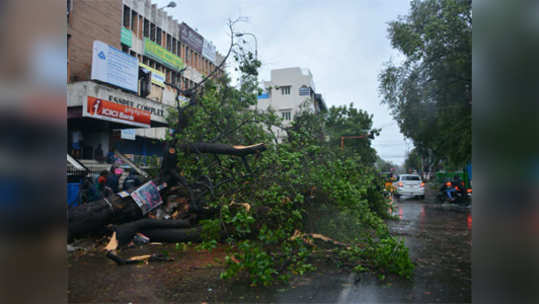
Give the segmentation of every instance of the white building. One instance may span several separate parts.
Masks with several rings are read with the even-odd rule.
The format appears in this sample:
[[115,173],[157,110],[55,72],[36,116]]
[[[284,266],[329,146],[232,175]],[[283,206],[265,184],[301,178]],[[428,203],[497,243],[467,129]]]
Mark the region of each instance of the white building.
[[[309,111],[315,113],[328,110],[321,94],[315,93],[315,86],[312,74],[308,68],[293,67],[291,68],[276,69],[271,71],[271,81],[263,81],[264,93],[258,97],[258,103],[255,109],[265,111],[271,108],[283,119],[283,126],[288,127],[295,116],[302,111]],[[286,136],[286,132],[282,129],[274,128],[274,132],[280,140]]]

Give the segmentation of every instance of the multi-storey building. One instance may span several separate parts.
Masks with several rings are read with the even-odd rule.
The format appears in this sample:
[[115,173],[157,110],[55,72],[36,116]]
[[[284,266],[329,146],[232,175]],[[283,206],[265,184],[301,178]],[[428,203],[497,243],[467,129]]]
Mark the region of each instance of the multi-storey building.
[[[263,81],[264,93],[259,96],[256,108],[260,110],[266,110],[271,108],[279,114],[283,120],[283,126],[288,127],[296,114],[302,111],[310,111],[316,113],[328,110],[321,94],[315,93],[315,86],[312,74],[308,68],[291,67],[293,68],[276,69],[271,71],[271,81]],[[281,141],[286,135],[284,130],[275,127],[274,132]]]
[[[164,139],[168,131],[166,117],[170,108],[176,105],[176,86],[187,89],[217,68],[223,59],[211,43],[185,23],[180,23],[148,0],[68,0],[68,90],[67,97],[68,125],[68,152],[81,159],[93,159],[98,145],[105,155],[114,148],[125,154],[140,155],[161,154],[163,145],[160,140]],[[221,69],[216,76],[224,74]]]

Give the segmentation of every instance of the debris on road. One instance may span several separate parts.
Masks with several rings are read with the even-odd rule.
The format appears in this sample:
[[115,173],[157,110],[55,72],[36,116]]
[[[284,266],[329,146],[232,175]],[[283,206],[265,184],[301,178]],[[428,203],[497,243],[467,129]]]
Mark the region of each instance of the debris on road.
[[174,259],[165,255],[161,254],[151,254],[145,255],[135,256],[125,259],[109,251],[106,256],[115,262],[119,265],[125,265],[142,263],[149,262],[169,262],[174,260]]

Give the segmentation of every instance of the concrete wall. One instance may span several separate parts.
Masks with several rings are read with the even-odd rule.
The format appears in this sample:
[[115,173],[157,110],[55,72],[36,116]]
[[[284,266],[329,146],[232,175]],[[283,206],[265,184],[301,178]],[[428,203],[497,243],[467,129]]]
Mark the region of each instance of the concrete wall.
[[[299,96],[299,90],[303,85],[314,89],[314,84],[312,74],[307,69],[303,69],[298,67],[290,68],[271,70],[271,80],[264,82],[264,87],[267,89],[271,87],[270,94],[270,98],[266,99],[259,99],[257,109],[265,110],[270,107],[278,112],[291,111],[291,120],[301,110],[300,106],[307,105],[307,110],[315,110],[313,99],[309,96]],[[280,86],[290,86],[290,95],[283,95]],[[284,122],[285,126],[289,124],[288,122]]]
[[104,1],[88,0],[77,0],[72,2],[73,8],[69,19],[68,30],[68,41],[69,77],[68,81],[74,81],[89,80],[91,73],[92,51],[92,45],[94,40],[100,40],[121,50],[120,36],[121,38],[122,14],[122,0],[108,0]]

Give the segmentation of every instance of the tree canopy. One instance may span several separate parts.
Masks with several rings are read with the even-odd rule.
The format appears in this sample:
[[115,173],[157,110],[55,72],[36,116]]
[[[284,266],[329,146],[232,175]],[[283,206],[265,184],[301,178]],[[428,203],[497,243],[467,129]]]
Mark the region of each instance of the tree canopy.
[[402,63],[396,64],[390,61],[379,75],[379,85],[382,101],[390,107],[392,114],[397,121],[402,133],[413,140],[419,154],[430,159],[433,165],[440,159],[455,165],[462,165],[471,160],[471,105],[472,99],[471,66],[472,24],[471,1],[447,0],[412,0],[409,14],[389,23],[388,35],[393,47],[401,52],[405,58]]
[[[183,125],[173,136],[179,146],[191,143],[221,143],[235,145],[250,145],[263,142],[268,148],[262,153],[258,153],[247,160],[232,156],[177,152],[177,169],[190,185],[202,184],[219,185],[204,193],[204,219],[200,221],[203,241],[200,248],[213,248],[219,242],[226,242],[229,246],[222,278],[233,278],[247,275],[253,285],[267,285],[277,280],[286,280],[293,274],[301,274],[314,269],[313,260],[330,255],[341,265],[348,265],[356,271],[371,271],[410,277],[413,267],[403,242],[392,237],[383,219],[390,217],[390,206],[383,192],[383,182],[375,167],[376,155],[368,137],[348,142],[342,151],[339,146],[340,136],[370,134],[373,138],[378,132],[372,129],[372,115],[352,107],[334,107],[322,114],[305,111],[298,113],[289,127],[284,127],[280,118],[270,111],[262,112],[255,111],[252,106],[257,102],[258,84],[256,74],[261,63],[249,53],[238,52],[234,58],[239,66],[241,86],[231,86],[230,79],[226,76],[205,83],[201,93],[196,99],[196,105],[180,108],[184,121],[178,121],[177,113],[170,113],[171,126]],[[328,251],[315,241],[313,234],[328,236],[334,250]],[[277,144],[271,131],[273,126],[287,130],[287,139]]]

